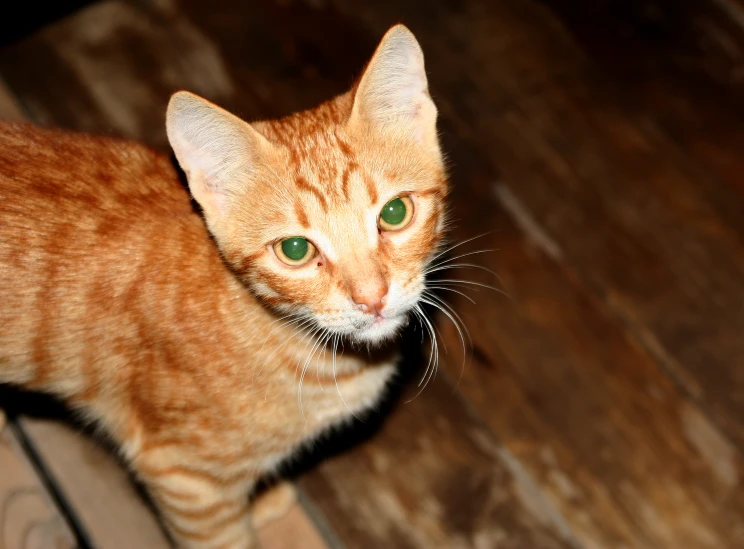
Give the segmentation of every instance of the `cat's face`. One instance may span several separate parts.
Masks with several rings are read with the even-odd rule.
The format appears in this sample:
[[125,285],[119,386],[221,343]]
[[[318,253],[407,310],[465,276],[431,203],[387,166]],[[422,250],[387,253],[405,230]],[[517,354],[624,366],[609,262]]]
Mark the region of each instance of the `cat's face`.
[[226,259],[262,300],[280,311],[304,316],[314,325],[357,341],[377,343],[395,334],[422,295],[426,264],[433,257],[442,234],[447,186],[435,128],[436,110],[428,95],[421,51],[411,33],[397,26],[386,35],[356,89],[317,108],[277,121],[247,124],[195,96],[182,93],[174,95],[168,114],[169,138],[188,176],[191,192],[204,209],[206,220]]
[[[226,211],[226,222],[221,242],[225,254],[258,295],[268,303],[286,311],[310,314],[321,327],[359,340],[376,342],[394,334],[404,322],[410,309],[417,303],[423,289],[424,268],[438,246],[443,220],[443,201],[446,190],[441,164],[410,144],[375,139],[343,128],[313,134],[299,133],[275,151],[279,159],[257,169],[256,177],[261,181],[260,190],[246,190],[233,198]],[[287,129],[279,124],[266,131],[272,137]]]

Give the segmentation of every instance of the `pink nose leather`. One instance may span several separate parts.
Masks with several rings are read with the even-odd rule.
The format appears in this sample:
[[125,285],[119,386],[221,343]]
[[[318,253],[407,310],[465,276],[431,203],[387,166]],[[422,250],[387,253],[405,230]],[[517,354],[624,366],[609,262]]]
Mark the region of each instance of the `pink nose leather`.
[[362,311],[372,313],[379,315],[384,307],[388,289],[386,285],[375,285],[373,286],[357,288],[352,293],[352,299],[359,307]]

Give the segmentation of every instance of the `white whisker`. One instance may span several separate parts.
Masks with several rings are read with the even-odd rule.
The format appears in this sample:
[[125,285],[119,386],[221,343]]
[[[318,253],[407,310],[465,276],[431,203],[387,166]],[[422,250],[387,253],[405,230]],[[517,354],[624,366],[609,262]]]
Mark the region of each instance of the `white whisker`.
[[414,308],[414,309],[431,336],[432,346],[430,353],[430,358],[421,381],[419,383],[420,390],[409,402],[418,396],[428,384],[438,367],[439,354],[437,338],[432,324],[418,304]]
[[471,268],[483,270],[497,277],[499,276],[493,271],[487,268],[480,265],[469,263],[459,263],[455,264],[451,264],[432,268],[424,272],[428,275],[432,273],[449,269],[464,268]]
[[458,290],[444,286],[427,284],[426,289],[435,289],[453,292],[458,294],[462,296],[466,299],[470,301],[471,303],[476,304],[475,300],[466,294]]
[[481,250],[478,250],[455,256],[436,263],[430,263],[429,268],[439,267],[450,263],[454,261],[468,256],[490,252],[497,251],[496,249],[485,249]]
[[298,386],[298,405],[304,421],[305,419],[304,411],[302,403],[302,386],[306,372],[311,363],[317,349],[325,345],[331,335],[329,331],[325,328],[320,328],[321,335],[316,340],[310,352],[308,357],[303,364],[300,374],[300,378]]
[[342,402],[349,413],[357,420],[362,421],[359,417],[354,414],[348,406],[340,390],[337,378],[336,367],[336,355],[340,336],[335,335],[333,341],[333,347],[332,364],[333,376],[337,391],[338,394]]
[[[457,279],[438,279],[433,282],[440,285],[455,285],[474,286],[489,289],[497,292],[501,294],[510,299],[513,299],[511,295],[505,291],[499,288],[490,285],[477,282]],[[469,288],[475,291],[479,291],[475,288]]]
[[431,260],[432,261],[452,250],[460,246],[477,239],[490,234],[490,232],[486,232],[471,238],[467,239],[449,247],[437,253]]
[[[273,332],[282,327],[289,326],[293,326],[295,331],[282,343],[274,349],[262,363],[262,364],[258,371],[253,373],[252,380],[252,387],[255,387],[255,383],[256,379],[261,373],[266,364],[274,357],[279,350],[283,347],[292,339],[301,333],[304,333],[305,328],[313,322],[313,318],[306,318],[299,316],[300,317],[293,318],[275,327],[270,332],[265,339],[258,353],[260,354],[269,338]],[[294,315],[288,315],[271,323],[275,324],[278,320],[282,320]]]
[[429,302],[424,299],[422,301],[427,302],[444,313],[451,321],[457,330],[460,338],[463,349],[463,359],[459,378],[455,387],[459,386],[465,371],[468,356],[463,335],[463,329],[468,340],[471,349],[473,344],[472,339],[466,326],[460,317],[454,309],[440,298],[431,293],[427,293],[427,296],[437,301],[441,305],[440,307],[437,303]]
[[[460,317],[449,304],[448,304],[432,294],[428,293],[427,297],[431,299],[422,296],[421,301],[436,308],[445,314],[453,324],[457,330],[460,338],[463,349],[463,353],[467,354],[467,347],[465,341],[466,334],[469,343],[472,345],[472,340]],[[461,324],[463,325],[461,329]]]

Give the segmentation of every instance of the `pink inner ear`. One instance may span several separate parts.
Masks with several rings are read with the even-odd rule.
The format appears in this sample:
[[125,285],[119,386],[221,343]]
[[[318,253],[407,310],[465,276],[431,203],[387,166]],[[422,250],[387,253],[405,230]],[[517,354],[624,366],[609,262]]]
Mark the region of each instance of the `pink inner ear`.
[[223,213],[224,205],[223,196],[214,185],[210,184],[209,180],[202,170],[197,168],[193,168],[188,173],[189,188],[193,197],[199,204],[207,215],[218,215]]
[[429,95],[423,55],[419,46],[412,34],[405,28],[394,28],[385,36],[363,75],[357,90],[352,117],[371,122],[381,128],[389,128],[396,132],[407,131],[413,140],[421,144],[436,142],[436,109]]
[[266,153],[269,149],[268,142],[247,123],[208,101],[187,92],[177,92],[171,99],[166,117],[169,140],[183,169],[188,174],[189,184],[192,195],[202,207],[206,215],[224,213],[228,191],[227,186],[240,185],[248,177],[257,155]]

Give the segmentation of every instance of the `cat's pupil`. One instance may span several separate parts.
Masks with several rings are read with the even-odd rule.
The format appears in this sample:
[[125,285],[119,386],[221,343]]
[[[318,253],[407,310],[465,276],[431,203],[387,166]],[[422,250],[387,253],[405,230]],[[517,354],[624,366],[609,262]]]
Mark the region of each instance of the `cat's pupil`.
[[284,240],[281,245],[282,251],[286,257],[293,261],[298,261],[304,258],[308,250],[308,243],[306,239],[301,237],[293,237]]
[[405,219],[407,211],[405,203],[399,198],[395,198],[386,204],[382,209],[381,216],[384,222],[390,225],[398,225]]

